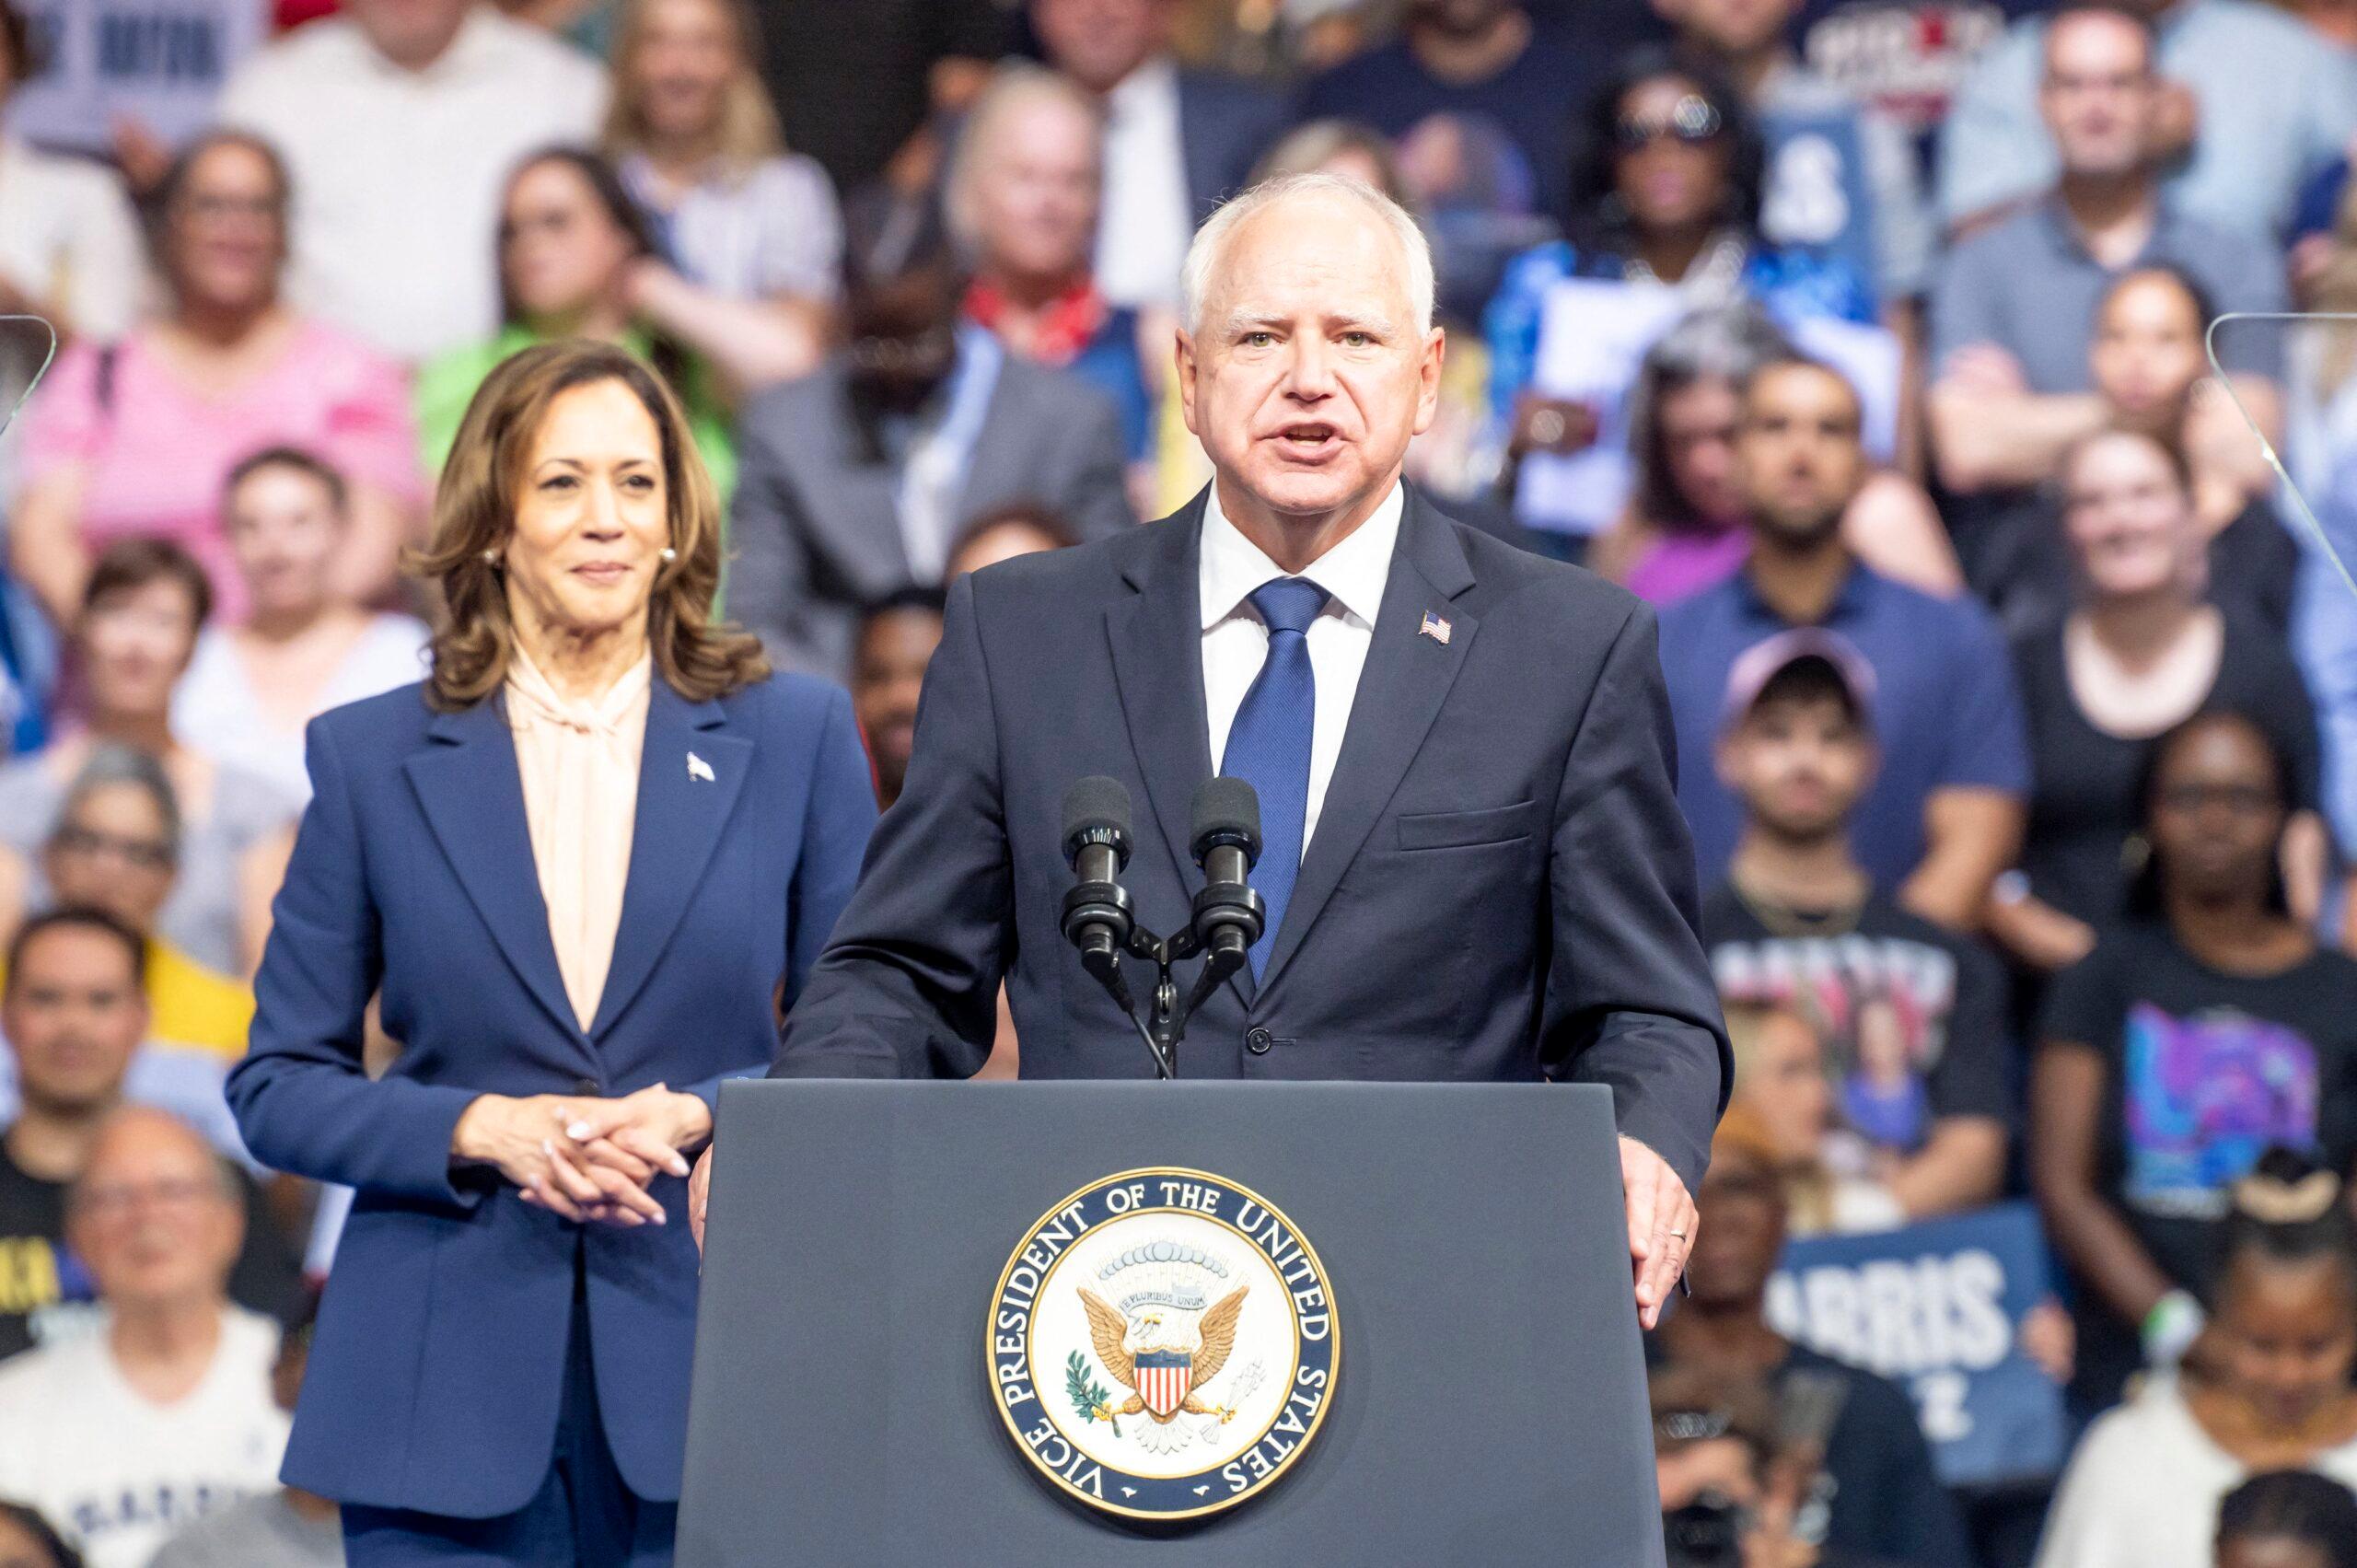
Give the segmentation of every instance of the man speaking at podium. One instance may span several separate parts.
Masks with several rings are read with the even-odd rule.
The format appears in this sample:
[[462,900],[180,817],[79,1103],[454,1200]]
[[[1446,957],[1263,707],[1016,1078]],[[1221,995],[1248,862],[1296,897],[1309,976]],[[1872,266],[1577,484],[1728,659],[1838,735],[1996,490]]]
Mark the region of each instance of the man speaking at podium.
[[[1568,1081],[1609,1085],[1616,1098],[1638,1311],[1650,1327],[1684,1265],[1697,1225],[1692,1200],[1729,1074],[1723,1024],[1695,925],[1694,861],[1673,787],[1670,726],[1650,611],[1588,573],[1522,552],[1448,519],[1401,482],[1406,447],[1433,420],[1444,352],[1427,243],[1405,211],[1361,182],[1315,173],[1274,180],[1236,198],[1203,225],[1186,260],[1177,366],[1185,415],[1216,468],[1215,482],[1180,513],[1113,540],[1008,562],[953,585],[901,796],[876,832],[858,888],[787,1024],[772,1076],[970,1076],[991,1050],[999,982],[1006,981],[1026,1077],[1145,1076],[1154,1058],[1059,932],[1060,899],[1071,885],[1060,805],[1074,780],[1109,774],[1139,802],[1125,878],[1142,923],[1181,918],[1203,879],[1189,849],[1189,802],[1214,765],[1259,792],[1264,845],[1252,882],[1267,904],[1266,935],[1194,1015],[1178,1058],[1181,1077]],[[691,1214],[701,1224],[709,1159],[698,1165]]]

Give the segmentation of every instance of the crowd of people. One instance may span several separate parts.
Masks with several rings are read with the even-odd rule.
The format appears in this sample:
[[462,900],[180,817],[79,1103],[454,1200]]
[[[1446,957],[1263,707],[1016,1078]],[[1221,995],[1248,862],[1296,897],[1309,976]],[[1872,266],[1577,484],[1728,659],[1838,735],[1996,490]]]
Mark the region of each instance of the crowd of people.
[[[58,1568],[343,1562],[336,1504],[277,1481],[318,1294],[335,1263],[349,1194],[258,1160],[224,1102],[313,773],[303,736],[317,714],[416,680],[476,582],[469,558],[421,559],[428,514],[506,448],[468,419],[526,349],[591,339],[659,381],[717,491],[719,605],[776,666],[846,687],[877,807],[900,793],[949,584],[1004,559],[1109,537],[1186,505],[1212,471],[1184,418],[1181,264],[1195,227],[1223,199],[1276,174],[1344,174],[1405,204],[1432,241],[1447,351],[1433,424],[1409,451],[1410,480],[1447,512],[1526,550],[1585,565],[1655,604],[1707,950],[1736,1054],[1685,1301],[1648,1339],[1671,1561],[1836,1568],[2185,1568],[2357,1561],[2357,330],[2328,314],[2357,308],[2357,26],[2324,0],[218,0],[185,7],[220,75],[203,87],[96,66],[95,5],[0,1],[0,404],[30,393],[0,443],[0,1559]],[[2051,1291],[2012,1327],[2065,1411],[2062,1463],[1997,1488],[1943,1475],[1944,1425],[1892,1379],[1820,1351],[1771,1307],[1792,1239],[1888,1233],[2011,1203],[2033,1207],[2053,1261]],[[372,1072],[418,1048],[419,1003],[389,995],[365,1037]],[[603,976],[549,973],[591,1029]],[[551,692],[552,737],[612,731]],[[1003,998],[993,1075],[1022,1057]]]

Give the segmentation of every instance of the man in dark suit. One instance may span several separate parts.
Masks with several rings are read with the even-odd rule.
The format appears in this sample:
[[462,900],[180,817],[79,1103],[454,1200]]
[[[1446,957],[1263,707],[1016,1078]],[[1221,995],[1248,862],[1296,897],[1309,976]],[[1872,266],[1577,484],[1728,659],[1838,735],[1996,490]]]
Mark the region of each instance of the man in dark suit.
[[1109,301],[1121,306],[1175,306],[1178,267],[1194,228],[1218,203],[1248,184],[1254,164],[1283,127],[1286,107],[1277,97],[1241,78],[1177,64],[1170,50],[1170,22],[1177,0],[1031,0],[1030,18],[1047,63],[1103,99],[1106,116],[1102,213],[1093,276]]
[[1622,590],[1454,523],[1400,484],[1406,445],[1434,417],[1444,339],[1431,325],[1431,258],[1411,218],[1363,183],[1318,173],[1271,181],[1213,215],[1190,250],[1178,364],[1181,403],[1217,471],[1213,486],[1176,517],[1111,540],[986,568],[953,585],[902,796],[875,838],[860,885],[786,1028],[772,1075],[970,1075],[988,1053],[1004,979],[1029,1077],[1145,1075],[1146,1051],[1058,932],[1059,900],[1072,880],[1060,842],[1062,797],[1076,777],[1108,773],[1142,801],[1126,882],[1147,921],[1173,919],[1202,884],[1188,851],[1190,797],[1215,765],[1258,790],[1265,845],[1253,879],[1268,904],[1268,935],[1196,1015],[1178,1063],[1181,1074],[1218,1077],[1583,1081],[1615,1090],[1640,1316],[1654,1322],[1694,1236],[1692,1199],[1729,1074],[1724,1039],[1696,925],[1693,856],[1675,799],[1669,722],[1649,610]]

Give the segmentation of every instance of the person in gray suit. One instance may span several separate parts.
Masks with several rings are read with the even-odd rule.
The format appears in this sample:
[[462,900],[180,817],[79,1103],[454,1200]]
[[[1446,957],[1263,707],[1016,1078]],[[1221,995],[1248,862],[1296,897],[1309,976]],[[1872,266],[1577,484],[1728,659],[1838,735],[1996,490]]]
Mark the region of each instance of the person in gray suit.
[[986,331],[958,320],[956,277],[931,270],[855,287],[851,302],[852,343],[814,374],[771,388],[748,403],[737,433],[740,470],[733,504],[726,613],[762,637],[773,665],[843,681],[858,614],[899,588],[939,583],[948,548],[976,516],[1019,498],[1059,515],[1083,540],[1103,537],[1135,525],[1124,487],[1125,459],[1117,408],[1104,393],[1070,374],[1028,363],[1001,350]]

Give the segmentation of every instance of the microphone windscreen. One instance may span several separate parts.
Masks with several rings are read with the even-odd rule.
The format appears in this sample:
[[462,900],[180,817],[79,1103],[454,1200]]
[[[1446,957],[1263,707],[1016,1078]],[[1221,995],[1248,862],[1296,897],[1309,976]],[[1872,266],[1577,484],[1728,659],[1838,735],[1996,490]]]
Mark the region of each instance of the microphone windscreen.
[[1132,802],[1128,790],[1118,779],[1097,775],[1080,779],[1069,788],[1063,801],[1063,840],[1069,855],[1077,837],[1103,830],[1116,830],[1125,844],[1132,830]]
[[1260,813],[1256,791],[1248,782],[1233,777],[1214,776],[1199,787],[1192,799],[1190,845],[1198,861],[1214,842],[1235,842],[1245,848],[1247,862],[1256,862],[1261,847]]

